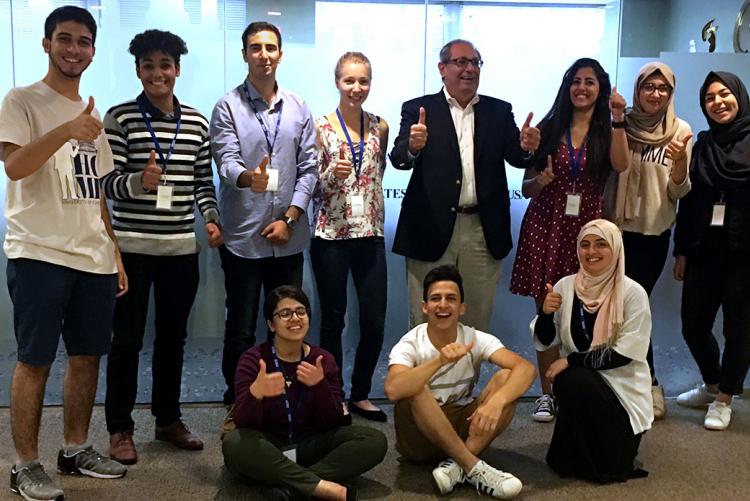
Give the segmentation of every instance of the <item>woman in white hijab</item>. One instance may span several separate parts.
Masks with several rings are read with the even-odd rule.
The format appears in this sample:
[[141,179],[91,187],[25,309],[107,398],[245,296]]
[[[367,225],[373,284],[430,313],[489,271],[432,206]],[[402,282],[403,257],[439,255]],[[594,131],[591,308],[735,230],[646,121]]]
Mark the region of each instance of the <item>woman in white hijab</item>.
[[553,363],[544,376],[552,381],[559,411],[546,462],[562,477],[572,476],[603,483],[644,476],[646,472],[635,467],[634,462],[643,432],[650,429],[653,419],[650,373],[646,359],[650,338],[651,318],[648,297],[642,286],[624,275],[624,253],[621,233],[615,224],[599,218],[586,224],[578,235],[579,272],[562,278],[554,287],[547,283],[547,294],[532,327],[536,349],[541,351],[557,345],[561,357]]

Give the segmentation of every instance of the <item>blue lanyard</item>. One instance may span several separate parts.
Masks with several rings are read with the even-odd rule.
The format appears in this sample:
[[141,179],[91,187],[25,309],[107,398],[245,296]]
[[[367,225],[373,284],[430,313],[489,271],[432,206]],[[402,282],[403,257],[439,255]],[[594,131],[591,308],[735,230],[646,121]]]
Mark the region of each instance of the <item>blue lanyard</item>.
[[585,318],[584,313],[585,313],[584,306],[582,301],[579,302],[580,320],[582,332],[585,337],[587,341],[591,341],[591,337],[589,336],[585,322]]
[[358,157],[347,128],[339,109],[337,108],[336,112],[342,129],[343,130],[352,154],[352,158],[355,170],[356,177],[359,177],[362,164],[364,148],[364,113],[362,109],[360,112],[360,139]]
[[176,124],[175,133],[170,144],[166,158],[165,158],[159,141],[152,126],[151,121],[142,104],[138,101],[139,110],[147,128],[150,134],[163,167],[163,172],[166,174],[168,163],[174,151],[181,125],[181,113],[179,107],[175,110],[175,115],[177,120]]
[[[293,434],[293,424],[294,416],[299,414],[299,411],[305,395],[305,387],[303,387],[300,392],[299,398],[293,413],[292,411],[286,389],[282,395],[282,399],[287,413],[288,425],[288,438],[290,443],[292,442]],[[280,366],[280,365],[275,347],[272,343],[271,346],[276,371],[280,372],[284,377],[286,386],[286,375]],[[304,343],[301,347],[300,363],[304,358]]]
[[275,129],[272,142],[269,134],[269,130],[259,111],[255,105],[249,91],[247,82],[244,82],[244,91],[247,99],[264,134],[268,148],[269,162],[272,162],[272,159],[275,143],[278,137],[283,109],[283,101],[278,104],[278,114],[276,122]]
[[570,159],[570,163],[572,172],[572,175],[574,182],[577,178],[579,173],[583,155],[585,144],[585,139],[580,148],[577,157],[574,153],[574,147],[572,141],[571,134],[571,130],[569,126],[567,134],[568,150]]

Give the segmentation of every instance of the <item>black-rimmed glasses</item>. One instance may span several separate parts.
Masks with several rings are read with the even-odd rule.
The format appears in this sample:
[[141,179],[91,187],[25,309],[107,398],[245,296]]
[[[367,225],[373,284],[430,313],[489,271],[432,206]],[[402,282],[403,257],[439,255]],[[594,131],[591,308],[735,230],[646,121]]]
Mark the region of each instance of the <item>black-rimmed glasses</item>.
[[461,57],[461,58],[450,59],[444,64],[452,64],[456,65],[460,69],[464,69],[471,63],[475,68],[480,69],[483,65],[483,60],[479,58],[468,59],[468,58]]
[[308,317],[308,311],[306,307],[301,306],[293,309],[289,308],[285,308],[278,311],[273,314],[273,316],[277,316],[283,320],[290,320],[292,317],[292,315],[296,315],[300,319]]

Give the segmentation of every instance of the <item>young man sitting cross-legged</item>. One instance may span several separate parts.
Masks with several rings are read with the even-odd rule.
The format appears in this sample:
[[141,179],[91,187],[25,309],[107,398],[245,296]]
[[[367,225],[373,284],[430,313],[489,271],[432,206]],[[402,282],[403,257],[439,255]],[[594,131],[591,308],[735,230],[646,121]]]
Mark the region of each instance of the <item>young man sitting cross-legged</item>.
[[[447,457],[432,472],[439,491],[447,495],[456,485],[466,480],[482,492],[497,498],[510,498],[520,493],[522,482],[512,475],[494,468],[477,457],[509,424],[514,414],[517,400],[532,385],[536,371],[529,362],[506,348],[496,337],[459,323],[459,317],[465,313],[462,279],[455,266],[445,265],[431,270],[424,279],[422,309],[428,320],[408,332],[391,350],[385,392],[389,399],[395,401],[395,423],[398,451],[408,459],[421,462],[436,462]],[[500,367],[477,398],[471,397],[482,361],[488,361]]]

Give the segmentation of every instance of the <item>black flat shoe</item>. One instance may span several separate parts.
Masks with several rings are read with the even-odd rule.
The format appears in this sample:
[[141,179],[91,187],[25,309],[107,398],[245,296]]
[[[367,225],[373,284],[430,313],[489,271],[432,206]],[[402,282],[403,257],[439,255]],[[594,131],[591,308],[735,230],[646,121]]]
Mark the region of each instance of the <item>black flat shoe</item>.
[[349,400],[348,405],[348,409],[350,413],[356,414],[366,419],[371,421],[382,422],[387,422],[387,415],[381,410],[371,411],[373,410],[367,410],[357,406],[352,400]]
[[[347,490],[346,497],[346,501],[357,501],[358,499],[358,493],[357,488],[351,485],[352,484],[347,484],[346,486]],[[374,411],[369,411],[372,412]]]

